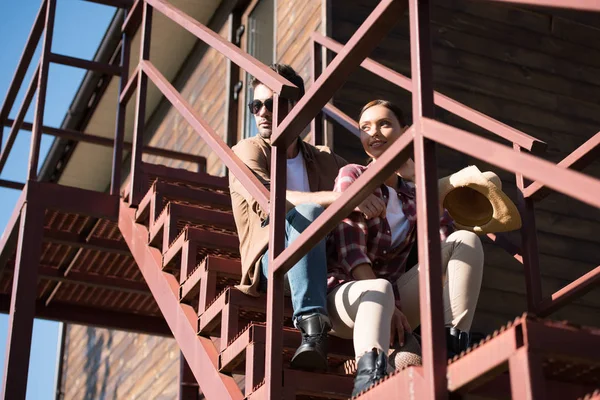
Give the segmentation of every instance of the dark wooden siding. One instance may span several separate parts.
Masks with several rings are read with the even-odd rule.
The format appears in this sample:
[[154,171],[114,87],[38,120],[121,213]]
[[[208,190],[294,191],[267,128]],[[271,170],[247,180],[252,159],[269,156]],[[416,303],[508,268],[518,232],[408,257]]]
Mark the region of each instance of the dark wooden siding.
[[[566,11],[553,11],[465,0],[434,0],[432,10],[432,26],[434,85],[436,90],[475,109],[547,142],[548,146],[547,159],[557,162],[594,134],[600,130],[600,16]],[[600,264],[600,211],[558,194],[553,194],[538,204],[537,219],[544,293],[548,294]],[[490,330],[526,309],[525,285],[522,266],[493,245],[486,245],[486,263],[483,286],[475,324],[475,329]],[[353,74],[343,88],[335,95],[335,104],[356,119],[361,106],[375,98],[390,99],[402,107],[411,121],[411,95],[363,70]],[[372,54],[373,58],[401,73],[410,76],[410,49],[408,19],[405,15],[391,33]],[[376,0],[345,1],[331,0],[332,37],[345,44],[376,4]],[[596,289],[575,303],[555,313],[552,317],[600,326],[600,290]],[[440,174],[447,174],[472,163],[491,169],[488,165],[441,147],[438,154]],[[338,127],[335,132],[335,151],[357,163],[365,160],[359,143]],[[488,133],[438,108],[436,119],[490,138]],[[502,178],[506,192],[515,200],[514,175],[496,170]],[[584,171],[600,178],[600,164],[596,162]],[[514,241],[520,242],[519,235],[511,235]]]
[[322,0],[309,0],[301,2],[290,0],[277,0],[277,24],[276,28],[277,44],[276,58],[278,62],[291,65],[298,73],[308,83],[311,77],[311,57],[310,40],[311,36],[314,31],[321,31],[322,7]]
[[62,388],[65,400],[74,399],[80,400],[113,399],[176,399],[179,380],[179,349],[174,339],[170,339],[77,325],[69,325],[66,330],[66,338],[64,352]]

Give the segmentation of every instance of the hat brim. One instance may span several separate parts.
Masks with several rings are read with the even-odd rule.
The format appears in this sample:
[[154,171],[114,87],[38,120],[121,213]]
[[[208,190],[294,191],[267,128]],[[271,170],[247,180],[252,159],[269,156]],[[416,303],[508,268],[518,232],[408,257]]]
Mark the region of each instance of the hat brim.
[[440,180],[438,185],[441,204],[447,209],[457,228],[472,231],[479,234],[505,232],[520,229],[522,223],[519,211],[510,198],[475,166],[470,166]]

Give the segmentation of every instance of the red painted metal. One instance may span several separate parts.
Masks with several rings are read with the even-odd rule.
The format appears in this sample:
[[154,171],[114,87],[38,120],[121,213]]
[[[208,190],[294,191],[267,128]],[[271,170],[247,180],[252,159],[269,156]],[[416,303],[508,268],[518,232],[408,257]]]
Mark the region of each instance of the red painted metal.
[[19,222],[21,215],[21,211],[25,203],[27,196],[28,186],[25,186],[20,195],[16,203],[12,213],[0,238],[0,276],[1,276],[7,260],[12,256],[14,249],[17,243]]
[[[144,134],[146,119],[146,108],[148,79],[147,75],[140,72],[137,76],[138,81],[137,87],[136,111],[135,116],[133,142],[133,147],[131,157],[130,187],[129,196],[129,203],[133,206],[137,206],[143,196],[142,175],[140,169],[142,157],[142,148],[144,144]],[[149,60],[150,54],[150,39],[152,27],[152,17],[153,9],[145,2],[143,5],[142,30],[140,44],[140,64],[145,60]]]
[[[597,158],[600,153],[600,132],[598,132],[557,164],[557,166],[564,168],[568,168],[576,170],[582,170]],[[535,201],[539,201],[551,192],[539,182],[533,182],[524,189],[523,193],[526,198],[531,198]]]
[[[500,122],[477,111],[438,92],[434,92],[434,101],[436,105],[507,140],[512,143],[516,143],[535,154],[540,154],[545,151],[547,144],[525,133]],[[361,67],[386,80],[391,83],[408,91],[412,91],[412,84],[411,79],[367,57],[362,63]],[[339,53],[343,49],[343,45],[332,39],[324,36],[317,32],[312,33],[313,40],[329,50]]]
[[109,64],[106,64],[58,54],[54,53],[49,53],[48,57],[50,63],[53,63],[73,67],[84,69],[110,75],[117,75],[117,76],[121,74],[121,67]]
[[[42,126],[42,133],[53,136],[76,141],[93,144],[105,147],[114,147],[115,143],[114,139],[102,136],[93,135],[69,129],[62,129],[45,126]],[[144,146],[142,152],[146,154],[164,157],[171,159],[197,163],[200,169],[206,165],[206,161],[205,157],[187,153],[151,146]],[[31,123],[24,122],[21,126],[20,130],[32,130]],[[132,150],[132,142],[122,142],[122,148],[126,150]],[[8,123],[13,122],[9,118]]]
[[254,342],[246,347],[246,353],[245,376],[246,380],[245,385],[245,391],[246,395],[252,392],[254,388],[262,382],[265,376],[265,368],[264,355],[266,351],[266,347],[264,343],[256,343]]
[[[315,80],[320,76],[323,68],[323,56],[321,47],[314,42],[313,42],[310,49],[312,62],[311,65],[311,83],[314,84]],[[311,122],[311,133],[312,131],[311,142],[314,145],[324,145],[324,117],[322,112],[319,112]]]
[[541,301],[537,308],[536,313],[540,316],[545,316],[549,315],[563,306],[570,303],[595,288],[600,282],[600,266],[597,266],[591,271],[554,293],[548,298]]
[[552,7],[572,9],[586,11],[593,11],[600,12],[600,3],[596,0],[486,0],[488,1],[511,4],[511,3],[529,5],[547,7]]
[[8,137],[0,155],[0,173],[2,172],[15,141],[21,126],[23,124],[23,120],[32,101],[37,89],[38,80],[40,68],[40,64],[39,63],[33,75],[15,119],[12,123],[11,129]]
[[140,71],[140,66],[138,65],[133,72],[126,85],[124,89],[120,92],[119,101],[122,104],[126,104],[135,92],[138,86],[139,75]]
[[[282,367],[283,340],[281,332],[283,328],[284,279],[284,273],[276,273],[275,261],[285,248],[286,189],[287,185],[287,147],[281,146],[273,146],[271,153],[271,182],[270,203],[272,207],[270,212],[269,235],[269,247],[267,301],[267,321],[265,371],[266,399],[271,400],[279,399],[283,396]],[[280,96],[274,95],[274,110],[273,120],[276,127],[273,133],[275,135],[279,132],[281,124],[288,114],[288,101]]]
[[0,179],[0,187],[8,188],[12,189],[21,190],[24,188],[25,184],[19,182],[9,181],[11,180]]
[[230,42],[224,39],[217,33],[209,29],[170,4],[164,0],[146,0],[146,3],[165,16],[182,27],[220,53],[251,75],[255,77],[274,92],[280,94],[282,97],[293,100],[297,98],[299,94],[297,87],[275,72],[265,66],[257,60],[244,52]]
[[161,253],[156,249],[147,246],[148,230],[144,227],[135,223],[135,210],[129,208],[128,204],[121,202],[119,217],[119,227],[158,305],[198,382],[211,382],[200,388],[207,398],[222,399],[242,399],[243,395],[232,377],[217,372],[218,355],[214,346],[210,339],[198,336],[195,327],[197,316],[193,308],[179,303],[179,284],[173,275],[162,272],[162,260]]
[[130,253],[128,248],[125,243],[115,240],[96,237],[83,238],[80,234],[73,232],[54,230],[46,228],[44,231],[44,242],[48,242],[78,248],[106,252],[114,254],[129,255]]
[[180,352],[180,371],[179,400],[200,400],[199,392],[199,388],[198,384],[195,380],[193,373],[183,355]]
[[[539,261],[537,234],[535,219],[535,207],[532,199],[524,197],[525,180],[523,174],[516,173],[518,204],[522,222],[521,234],[523,262],[525,269],[525,276],[527,292],[528,310],[535,313],[542,298],[542,293],[541,276]],[[517,144],[513,145],[515,152],[521,153],[521,149]]]
[[412,129],[409,130],[392,144],[378,160],[376,164],[371,167],[363,174],[331,205],[305,230],[299,238],[282,252],[274,261],[273,269],[282,275],[286,272],[319,241],[335,228],[358,204],[370,194],[388,177],[404,163],[411,155]]
[[44,36],[39,64],[39,69],[36,101],[34,115],[33,127],[31,137],[31,144],[27,180],[37,180],[37,173],[41,139],[42,134],[41,129],[43,124],[49,68],[51,49],[55,18],[56,4],[56,0],[48,0],[47,6],[45,23]]
[[434,118],[433,81],[431,54],[430,23],[430,0],[409,0],[409,13],[411,44],[411,74],[413,78],[412,101],[413,109],[414,157],[415,163],[418,247],[419,259],[419,290],[424,379],[426,383],[425,396],[430,399],[443,399],[448,398],[446,374],[446,352],[444,328],[445,325],[441,284],[443,280],[441,261],[441,247],[439,239],[439,203],[437,186],[436,143],[424,137],[423,118]]
[[131,7],[133,0],[85,0],[85,1],[111,6],[119,8],[127,8]]
[[10,305],[7,341],[2,390],[2,399],[25,399],[33,324],[36,307],[36,289],[38,273],[38,264],[40,258],[43,228],[40,222],[43,217],[43,210],[40,205],[28,197],[27,202],[21,211],[17,251]]
[[[5,121],[8,117],[27,71],[44,30],[44,25],[46,17],[46,12],[47,0],[42,0],[40,8],[35,19],[31,30],[25,45],[24,50],[17,65],[17,68],[11,80],[7,94],[0,110],[0,122]],[[2,136],[0,129],[0,140]]]
[[[425,136],[441,144],[492,164],[515,173],[522,172],[528,178],[537,180],[556,191],[567,194],[576,199],[600,209],[600,181],[578,172],[561,168],[549,162],[527,154],[519,154],[504,146],[476,136],[470,133],[430,119],[424,119]],[[484,153],[483,149],[487,149]]]
[[160,73],[149,61],[142,61],[141,65],[144,76],[148,76],[152,81],[171,103],[181,114],[191,126],[206,142],[236,177],[265,210],[269,210],[268,197],[268,191],[264,186],[249,169],[233,152],[216,132],[202,120],[198,114],[192,107]]
[[545,387],[545,381],[543,373],[543,367],[540,355],[530,352],[528,347],[522,347],[513,354],[509,359],[509,366],[511,389],[512,399],[517,400],[525,400],[546,399]]
[[[113,141],[113,154],[112,161],[110,195],[119,195],[119,191],[121,186],[121,175],[123,160],[123,153],[126,118],[126,112],[127,104],[119,101],[117,104],[117,111],[114,140]],[[128,83],[128,78],[130,61],[131,41],[130,36],[125,30],[122,34],[121,45],[121,55],[119,99],[124,92]]]
[[136,0],[131,6],[128,11],[127,16],[121,28],[122,32],[130,37],[132,37],[138,30],[142,20],[142,6],[144,2],[143,0]]
[[[89,307],[73,304],[68,304],[57,302],[46,308],[42,301],[36,301],[36,318],[44,319],[111,329],[117,329],[131,332],[156,335],[166,337],[172,337],[171,332],[163,317],[148,316],[118,311],[96,309],[91,313]],[[5,313],[9,311],[10,296],[4,295],[0,295],[0,312]]]
[[271,139],[273,145],[281,145],[287,147],[301,132],[330,99],[346,80],[351,72],[367,57],[380,41],[392,28],[406,9],[406,2],[401,0],[382,0],[350,39],[338,56],[329,64],[323,73],[311,86],[283,122],[278,132],[274,133]]
[[335,106],[331,104],[326,104],[323,109],[323,113],[329,118],[333,120],[349,131],[357,137],[360,137],[360,132],[358,128],[358,122],[354,120]]

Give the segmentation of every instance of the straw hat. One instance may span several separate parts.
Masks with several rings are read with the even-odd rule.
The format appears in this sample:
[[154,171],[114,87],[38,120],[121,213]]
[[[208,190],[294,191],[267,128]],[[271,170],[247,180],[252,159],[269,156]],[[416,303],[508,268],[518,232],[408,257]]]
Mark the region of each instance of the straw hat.
[[521,228],[521,219],[517,207],[503,191],[501,181],[495,173],[488,171],[482,173],[476,166],[470,166],[439,180],[439,195],[441,203],[453,219],[457,228],[472,231],[479,234],[511,231]]

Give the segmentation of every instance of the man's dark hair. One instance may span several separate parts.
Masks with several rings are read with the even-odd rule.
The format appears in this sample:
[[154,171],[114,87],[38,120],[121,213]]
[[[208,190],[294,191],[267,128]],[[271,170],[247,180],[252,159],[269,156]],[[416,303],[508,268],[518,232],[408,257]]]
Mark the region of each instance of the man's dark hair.
[[[300,91],[300,95],[299,98],[305,94],[304,84],[303,80],[290,65],[284,64],[274,63],[269,66],[270,70],[271,69],[298,87]],[[250,83],[253,90],[257,85],[262,84],[256,77],[252,77]]]

